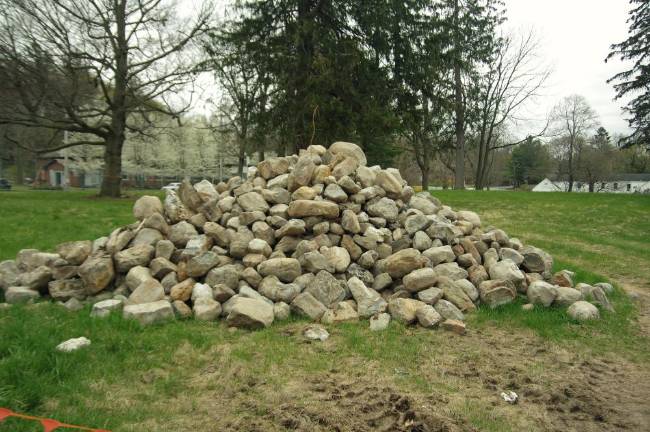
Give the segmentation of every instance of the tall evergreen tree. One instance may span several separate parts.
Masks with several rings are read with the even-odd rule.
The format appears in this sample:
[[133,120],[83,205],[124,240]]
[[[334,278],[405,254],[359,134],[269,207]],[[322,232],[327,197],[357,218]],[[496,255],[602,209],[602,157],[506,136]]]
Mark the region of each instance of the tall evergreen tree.
[[607,58],[618,57],[622,60],[633,60],[633,66],[628,70],[618,73],[607,82],[616,82],[614,86],[618,99],[626,95],[634,95],[633,99],[628,103],[625,109],[631,116],[628,120],[630,127],[634,129],[633,133],[621,140],[622,146],[627,147],[633,145],[644,145],[650,148],[650,4],[647,0],[630,0],[631,9],[629,13],[629,37],[625,41],[611,46],[612,51]]

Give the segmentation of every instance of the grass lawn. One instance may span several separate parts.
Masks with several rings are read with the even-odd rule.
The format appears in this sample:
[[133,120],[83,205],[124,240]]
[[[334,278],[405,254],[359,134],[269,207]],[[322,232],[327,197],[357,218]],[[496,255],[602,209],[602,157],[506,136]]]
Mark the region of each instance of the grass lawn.
[[[643,411],[625,398],[646,397],[641,382],[647,381],[650,342],[636,321],[637,309],[621,291],[611,297],[617,312],[590,324],[576,324],[557,308],[522,312],[519,302],[494,311],[483,309],[469,317],[466,337],[392,324],[386,332],[370,333],[365,322],[327,327],[332,335],[326,343],[305,343],[299,335],[306,322],[290,321],[259,332],[230,331],[221,323],[178,322],[145,328],[116,316],[101,320],[89,318],[89,309],[74,314],[48,303],[0,310],[0,406],[62,421],[118,431],[309,430],[448,430],[506,431],[511,430],[598,430],[598,424],[613,428],[632,421]],[[607,278],[617,284],[647,292],[650,253],[644,246],[650,242],[650,197],[639,196],[497,192],[444,192],[434,194],[456,209],[471,209],[482,215],[484,225],[492,224],[555,255],[558,267],[578,270],[580,281],[595,282]],[[91,191],[57,192],[16,191],[0,195],[0,259],[13,258],[20,248],[48,249],[63,241],[97,238],[131,221],[132,199],[98,200]],[[65,339],[82,336],[92,339],[91,347],[68,355],[53,351],[53,347]],[[0,431],[38,431],[38,425],[12,419],[0,424]],[[518,391],[523,403],[512,406],[501,401],[498,394],[507,389]],[[624,390],[613,400],[600,403],[601,395],[630,386],[629,396]]]

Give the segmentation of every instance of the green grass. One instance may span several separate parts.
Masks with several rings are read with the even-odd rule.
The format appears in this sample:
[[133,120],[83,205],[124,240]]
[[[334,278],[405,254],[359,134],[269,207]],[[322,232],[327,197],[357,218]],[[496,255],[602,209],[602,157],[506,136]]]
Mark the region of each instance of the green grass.
[[[218,395],[225,391],[247,395],[249,379],[263,377],[267,385],[280,387],[290,379],[324,373],[333,369],[366,368],[379,364],[382,376],[400,386],[423,394],[464,392],[462,384],[421,378],[423,362],[464,343],[462,339],[451,339],[444,332],[405,327],[394,323],[384,332],[370,333],[365,322],[328,326],[332,337],[327,344],[302,344],[299,333],[305,322],[292,320],[258,332],[230,332],[223,323],[177,322],[145,329],[116,315],[105,319],[90,319],[88,309],[72,314],[53,304],[41,304],[0,310],[0,407],[51,417],[66,422],[116,430],[151,430],[140,425],[155,418],[160,423],[175,421],[180,409],[170,409],[174,402],[197,391],[188,384],[198,371],[212,367],[228,378],[227,389],[218,384],[206,389]],[[648,290],[646,272],[650,262],[647,245],[650,241],[650,197],[610,195],[579,195],[494,192],[437,192],[439,199],[455,208],[476,210],[485,223],[505,229],[512,236],[545,248],[556,257],[556,268],[576,269],[578,281],[595,282],[608,279]],[[0,195],[0,259],[13,258],[18,249],[32,247],[47,250],[64,241],[99,237],[122,225],[132,222],[131,208],[133,199],[106,200],[94,198],[94,191],[54,192],[18,191]],[[637,312],[628,297],[619,290],[611,298],[617,313],[603,313],[603,320],[589,323],[573,323],[562,309],[554,308],[522,312],[521,301],[493,310],[483,308],[469,317],[469,329],[487,332],[493,327],[515,332],[519,329],[536,333],[543,341],[598,355],[612,353],[640,362],[650,361],[649,340],[641,335],[634,319]],[[471,401],[457,407],[454,415],[465,418],[479,430],[511,430],[516,423],[491,412],[489,402]],[[93,341],[90,348],[66,355],[53,350],[63,340],[84,335]],[[14,420],[0,424],[0,431],[37,431],[36,425]],[[241,416],[254,419],[257,414],[242,406]]]
[[[113,229],[133,222],[132,209],[134,198],[112,199],[98,199],[96,190],[50,191],[33,191],[24,189],[0,192],[0,260],[13,259],[19,250],[27,248],[35,248],[41,250],[48,250],[65,241],[95,239],[109,234]],[[142,195],[144,192],[132,192],[132,196]],[[151,191],[147,194],[155,193],[161,195],[159,191]]]

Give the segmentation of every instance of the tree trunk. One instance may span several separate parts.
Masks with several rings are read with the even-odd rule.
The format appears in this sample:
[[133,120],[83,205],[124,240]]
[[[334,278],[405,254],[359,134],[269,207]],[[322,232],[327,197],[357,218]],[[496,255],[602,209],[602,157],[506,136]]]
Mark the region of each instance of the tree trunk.
[[113,136],[106,139],[104,159],[104,170],[100,192],[100,196],[107,197],[112,197],[116,198],[121,196],[121,157],[124,140],[124,136],[123,134],[119,137],[115,137]]
[[429,181],[430,169],[429,164],[425,161],[425,166],[421,167],[421,183],[422,191],[427,192],[429,188]]
[[[464,165],[465,161],[465,139],[464,130],[465,126],[464,111],[462,96],[461,65],[460,64],[460,52],[455,52],[456,58],[454,61],[454,72],[455,110],[456,119],[455,123],[456,145],[455,170],[455,178],[454,189],[464,189],[465,185]],[[459,7],[458,0],[454,4],[454,43],[456,51],[460,49],[459,18]]]
[[116,198],[121,196],[121,160],[123,144],[126,138],[125,134],[127,110],[128,62],[128,44],[126,40],[126,1],[113,3],[116,25],[116,36],[117,42],[113,49],[116,61],[112,108],[111,131],[105,138],[104,174],[99,196]]
[[591,193],[593,193],[595,189],[595,182],[591,181],[588,184],[590,194]]
[[245,154],[246,146],[246,139],[242,137],[240,137],[240,142],[238,158],[238,176],[243,178],[244,164],[245,166],[246,158],[246,152]]

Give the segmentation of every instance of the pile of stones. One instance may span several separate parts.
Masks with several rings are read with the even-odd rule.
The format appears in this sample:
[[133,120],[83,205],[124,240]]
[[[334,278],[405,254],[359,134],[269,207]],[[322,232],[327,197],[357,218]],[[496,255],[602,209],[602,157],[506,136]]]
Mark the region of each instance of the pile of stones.
[[479,215],[470,211],[454,211],[427,192],[415,193],[395,168],[368,167],[365,154],[355,143],[336,142],[328,148],[312,146],[293,156],[270,158],[249,169],[246,179],[235,177],[215,185],[205,179],[194,185],[184,180],[177,192],[168,190],[164,202],[152,195],[139,198],[132,209],[136,222],[93,241],[74,241],[61,244],[52,252],[22,249],[14,260],[0,262],[0,287],[8,304],[29,302],[46,297],[76,311],[91,303],[94,317],[118,313],[146,324],[182,317],[211,321],[224,318],[229,326],[254,329],[266,327],[295,313],[323,323],[369,319],[372,330],[384,329],[391,319],[463,333],[465,316],[481,305],[494,308],[514,301],[519,295],[528,299],[525,307],[562,305],[575,320],[599,318],[599,307],[612,310],[607,295],[613,288],[608,284],[574,284],[572,272],[552,273],[553,260],[548,253],[508,236],[502,229],[483,228]]

